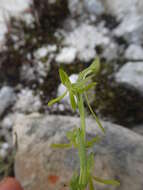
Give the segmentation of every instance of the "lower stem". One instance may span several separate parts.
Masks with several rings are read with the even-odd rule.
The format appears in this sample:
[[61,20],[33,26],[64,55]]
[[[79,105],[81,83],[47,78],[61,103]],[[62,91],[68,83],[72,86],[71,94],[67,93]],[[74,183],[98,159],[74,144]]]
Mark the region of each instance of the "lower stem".
[[86,180],[87,166],[87,162],[86,147],[86,132],[85,117],[85,113],[83,100],[83,96],[81,94],[79,97],[79,102],[78,107],[79,105],[80,118],[80,122],[81,128],[80,126],[81,134],[79,135],[80,141],[79,146],[78,150],[79,148],[80,167],[80,171],[79,184],[82,184],[84,186],[86,184]]

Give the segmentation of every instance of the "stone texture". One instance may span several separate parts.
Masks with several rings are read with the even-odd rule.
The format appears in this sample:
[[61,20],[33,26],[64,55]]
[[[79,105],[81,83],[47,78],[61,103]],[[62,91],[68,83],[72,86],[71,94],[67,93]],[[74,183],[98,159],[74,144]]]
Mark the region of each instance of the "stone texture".
[[15,102],[16,98],[14,91],[12,88],[7,86],[3,86],[0,90],[0,116],[2,116],[2,115],[6,110],[8,108]]
[[143,135],[143,124],[138,125],[133,127],[133,131],[141,135]]
[[[36,113],[28,116],[20,115],[16,119],[13,133],[14,141],[17,146],[17,152],[15,160],[15,174],[26,190],[43,190],[47,189],[54,190],[65,190],[70,189],[66,186],[73,171],[78,165],[77,153],[72,149],[67,149],[61,150],[57,149],[53,149],[49,146],[53,143],[66,142],[65,133],[79,123],[79,118],[71,117],[40,115]],[[130,190],[142,190],[143,184],[142,175],[143,177],[143,137],[129,130],[117,125],[106,122],[102,122],[106,130],[106,135],[99,144],[96,144],[92,150],[96,153],[95,162],[95,167],[96,175],[99,176],[110,179],[118,179],[121,183],[121,187],[105,186],[96,186],[96,189],[101,190],[110,188],[112,190],[126,190],[130,188]],[[94,137],[99,131],[94,120],[89,118],[87,121],[87,130],[88,138]]]
[[121,68],[116,74],[115,78],[117,82],[125,84],[136,89],[142,93],[143,93],[143,62],[129,62],[127,63],[122,67]]
[[[110,39],[105,33],[104,35],[104,30],[98,31],[101,29],[99,28],[87,23],[83,23],[79,25],[70,32],[63,32],[64,34],[63,46],[64,46],[75,49],[77,53],[77,58],[82,61],[86,62],[90,61],[95,58],[96,54],[95,46],[100,46],[104,47],[110,44]],[[102,28],[103,30],[103,27]]]
[[18,16],[20,13],[28,8],[30,3],[30,0],[22,0],[24,1],[18,0],[1,0],[0,3],[0,29],[1,27],[0,34],[0,41],[3,41],[5,33],[7,32],[7,27],[6,20],[8,20],[10,15],[14,16]]
[[143,23],[142,19],[143,13],[141,10],[143,9],[143,5],[142,0],[131,0],[133,1],[127,0],[122,0],[118,1],[112,0],[101,0],[104,5],[106,12],[117,17],[117,18],[120,22],[120,24],[116,29],[115,31],[115,35],[120,36],[124,36],[128,41],[133,42],[141,43],[142,36],[143,32]]
[[57,55],[56,60],[58,63],[69,63],[69,64],[74,62],[74,61],[76,57],[76,53],[77,53],[75,48],[63,48],[59,54]]
[[126,59],[135,60],[143,60],[143,48],[140,46],[135,44],[131,44],[127,49],[125,53],[125,57]]
[[40,110],[41,106],[42,106],[41,101],[39,95],[34,95],[34,93],[31,89],[25,88],[26,89],[22,89],[18,95],[18,97],[15,105],[13,109],[13,111],[23,113],[28,113],[35,112],[39,110]]

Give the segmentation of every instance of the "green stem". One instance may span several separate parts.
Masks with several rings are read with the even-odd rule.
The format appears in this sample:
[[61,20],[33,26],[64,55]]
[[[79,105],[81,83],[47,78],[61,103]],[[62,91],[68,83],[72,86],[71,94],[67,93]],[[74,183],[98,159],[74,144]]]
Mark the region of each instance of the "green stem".
[[85,142],[86,139],[86,132],[85,125],[86,127],[85,122],[85,115],[84,106],[83,99],[83,95],[80,95],[79,100],[79,107],[78,105],[80,114],[80,120],[81,128],[84,139]]
[[78,106],[80,114],[80,119],[81,129],[80,133],[81,132],[79,136],[79,147],[78,147],[80,162],[80,171],[79,184],[82,184],[84,189],[84,187],[86,184],[87,179],[86,181],[87,167],[87,163],[86,146],[86,133],[85,116],[84,106],[83,99],[83,95],[79,95],[78,104]]

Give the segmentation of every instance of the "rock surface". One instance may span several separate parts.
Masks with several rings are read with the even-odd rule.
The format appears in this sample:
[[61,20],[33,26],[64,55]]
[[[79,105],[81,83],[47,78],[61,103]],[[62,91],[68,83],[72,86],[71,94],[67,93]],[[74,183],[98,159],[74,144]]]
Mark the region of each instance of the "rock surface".
[[0,30],[1,28],[0,33],[0,43],[4,38],[5,32],[7,32],[7,27],[6,20],[8,20],[10,16],[18,16],[20,13],[28,8],[30,3],[30,0],[22,0],[24,1],[18,0],[1,0],[0,3]]
[[142,18],[143,14],[141,10],[142,10],[143,6],[142,0],[131,0],[133,1],[128,0],[124,1],[124,0],[117,1],[111,0],[102,0],[102,1],[107,12],[108,13],[117,17],[117,18],[120,22],[119,26],[115,29],[115,35],[120,36],[124,36],[128,41],[132,42],[136,42],[140,43],[142,38],[143,30],[143,23]]
[[117,82],[125,84],[136,89],[142,93],[143,93],[143,62],[129,62],[127,63],[122,67],[121,68],[117,73],[115,77]]
[[34,95],[32,90],[31,90],[27,88],[27,89],[20,90],[22,91],[18,94],[18,98],[16,103],[13,109],[14,111],[19,112],[29,113],[38,111],[41,107],[41,101],[39,96],[38,95]]
[[15,95],[15,94],[12,88],[7,86],[5,86],[1,88],[0,91],[0,116],[2,116],[2,115],[6,110],[7,108],[11,106],[14,102],[16,98]]
[[125,58],[127,59],[129,59],[132,60],[130,59],[135,60],[143,60],[143,48],[140,46],[135,44],[131,44],[127,49],[125,53]]
[[141,135],[143,135],[143,124],[139,125],[133,127],[133,131]]
[[[110,44],[110,38],[105,35],[107,34],[104,34],[104,30],[99,31],[100,29],[100,27],[98,28],[94,26],[87,23],[83,23],[81,24],[69,32],[64,32],[64,36],[63,45],[70,48],[74,48],[76,50],[77,54],[77,58],[82,61],[86,62],[90,61],[95,58],[96,54],[95,46],[100,46],[100,45],[104,47]],[[65,56],[66,58],[66,53]]]
[[[16,119],[13,133],[14,141],[17,146],[17,152],[15,160],[15,172],[18,179],[22,184],[25,190],[43,190],[47,189],[54,190],[64,190],[68,189],[67,185],[68,181],[71,176],[74,169],[77,168],[78,164],[77,152],[72,149],[68,150],[68,149],[61,150],[57,149],[53,149],[49,146],[53,143],[66,142],[65,133],[79,123],[79,118],[71,117],[40,115],[36,113],[28,116],[20,115]],[[142,190],[143,184],[142,178],[143,174],[143,137],[120,126],[106,122],[102,122],[106,130],[106,135],[99,144],[96,144],[92,150],[96,153],[95,162],[95,167],[96,175],[109,179],[118,179],[121,183],[121,187],[96,186],[97,189],[102,190],[110,188],[112,190],[127,190],[130,186],[130,190]],[[87,133],[88,138],[94,137],[99,131],[94,120],[90,119],[87,119]]]

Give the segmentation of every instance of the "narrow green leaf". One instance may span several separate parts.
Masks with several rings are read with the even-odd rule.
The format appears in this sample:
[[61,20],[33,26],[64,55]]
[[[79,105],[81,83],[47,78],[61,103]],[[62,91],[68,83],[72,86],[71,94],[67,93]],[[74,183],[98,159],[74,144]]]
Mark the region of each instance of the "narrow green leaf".
[[71,148],[73,146],[70,144],[52,144],[51,147],[54,148]]
[[119,186],[120,184],[118,181],[114,180],[109,180],[98,178],[100,177],[93,176],[93,179],[97,182],[108,185],[112,185]]
[[77,106],[74,95],[71,90],[69,93],[71,106],[74,111],[75,111]]
[[105,133],[105,130],[100,122],[98,118],[94,112],[91,107],[87,96],[86,93],[84,93],[86,101],[90,111],[91,111],[91,112],[97,123],[99,127],[102,131],[103,132]]
[[63,85],[68,86],[71,84],[71,83],[67,74],[64,70],[60,69],[59,68],[59,73],[61,81],[63,84]]
[[78,81],[79,81],[86,78],[87,76],[93,74],[97,74],[99,72],[100,68],[100,63],[99,58],[96,58],[89,67],[85,69],[81,72],[79,74]]
[[92,63],[89,67],[92,71],[93,72],[96,74],[99,72],[100,68],[100,61],[98,56]]
[[88,74],[89,75],[91,73],[91,69],[89,67],[83,70],[83,71],[79,73],[79,76],[77,81],[80,81],[86,78]]
[[64,94],[52,100],[48,103],[48,106],[50,106],[59,101],[65,97],[67,93],[67,91],[66,91],[63,93]]

